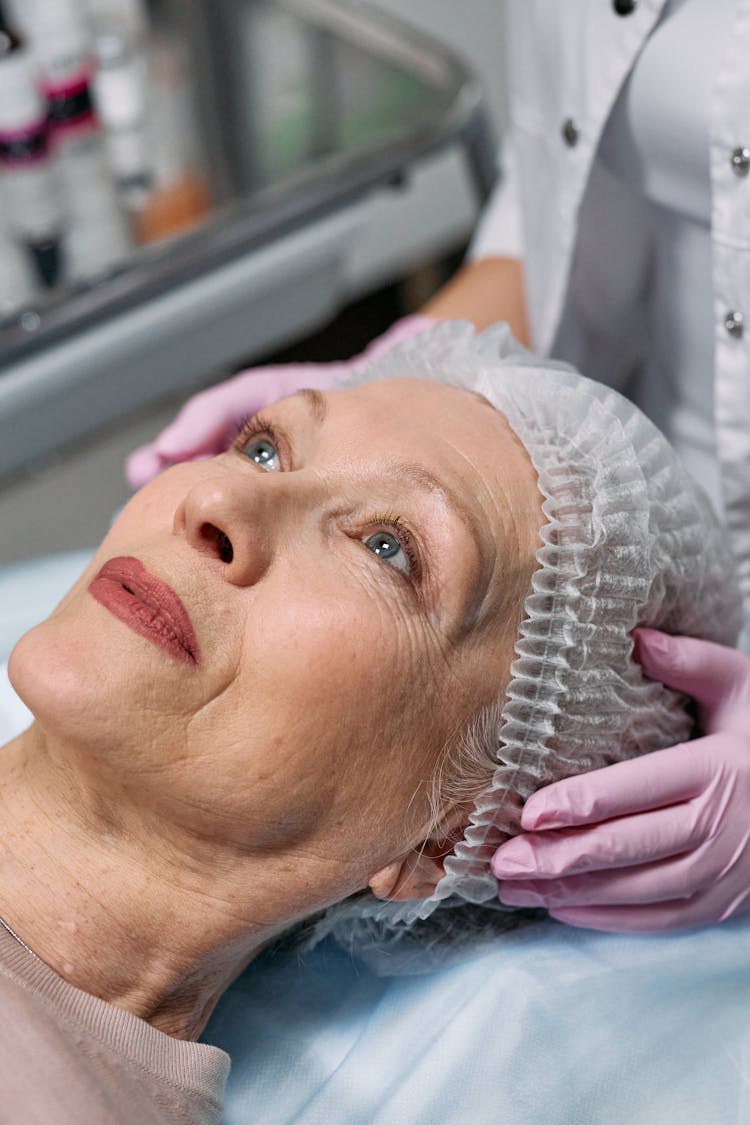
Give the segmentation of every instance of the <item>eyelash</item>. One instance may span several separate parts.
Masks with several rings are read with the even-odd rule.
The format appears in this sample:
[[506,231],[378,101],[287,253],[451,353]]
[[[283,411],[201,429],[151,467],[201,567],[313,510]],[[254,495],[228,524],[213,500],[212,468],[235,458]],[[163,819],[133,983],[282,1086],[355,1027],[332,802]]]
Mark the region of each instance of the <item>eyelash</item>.
[[254,437],[261,436],[267,436],[278,449],[281,455],[283,444],[281,437],[270,422],[260,413],[245,419],[240,425],[237,436],[232,444],[231,448],[243,453],[243,447]]
[[[396,536],[409,562],[410,572],[407,576],[393,567],[387,568],[400,578],[416,586],[420,584],[423,571],[421,554],[416,545],[414,536],[401,517],[391,512],[387,512],[368,521],[364,531],[371,535],[379,531],[388,531]],[[240,425],[237,436],[232,444],[231,448],[241,453],[253,437],[267,436],[281,454],[285,445],[283,438],[264,415],[256,414],[245,419]]]
[[406,575],[392,567],[387,568],[415,585],[419,585],[422,575],[422,561],[412,533],[401,517],[391,512],[387,512],[380,516],[368,521],[365,531],[369,533],[367,537],[380,531],[386,531],[393,534],[400,544],[409,563],[410,573]]

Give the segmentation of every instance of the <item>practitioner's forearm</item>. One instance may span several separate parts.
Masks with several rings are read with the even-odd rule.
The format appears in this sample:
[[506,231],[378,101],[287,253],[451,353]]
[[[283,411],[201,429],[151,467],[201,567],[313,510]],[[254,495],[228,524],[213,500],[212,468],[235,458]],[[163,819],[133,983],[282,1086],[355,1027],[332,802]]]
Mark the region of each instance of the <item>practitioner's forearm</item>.
[[442,319],[465,319],[470,321],[480,330],[500,321],[508,322],[516,338],[530,347],[530,340],[525,295],[522,263],[516,259],[504,258],[487,258],[469,262],[441,289],[430,299],[421,311],[427,315]]

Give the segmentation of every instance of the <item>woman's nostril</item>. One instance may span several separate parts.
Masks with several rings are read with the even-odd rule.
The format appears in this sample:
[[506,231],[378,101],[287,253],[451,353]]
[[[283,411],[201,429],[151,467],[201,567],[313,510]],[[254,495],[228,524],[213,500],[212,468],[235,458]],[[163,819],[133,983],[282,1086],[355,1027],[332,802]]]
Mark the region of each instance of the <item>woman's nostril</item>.
[[217,537],[216,543],[221,561],[225,563],[231,563],[233,559],[233,548],[231,542],[224,532],[219,531]]
[[231,541],[227,535],[213,524],[209,523],[205,523],[201,526],[200,533],[201,538],[205,543],[209,543],[223,563],[232,563],[234,553]]

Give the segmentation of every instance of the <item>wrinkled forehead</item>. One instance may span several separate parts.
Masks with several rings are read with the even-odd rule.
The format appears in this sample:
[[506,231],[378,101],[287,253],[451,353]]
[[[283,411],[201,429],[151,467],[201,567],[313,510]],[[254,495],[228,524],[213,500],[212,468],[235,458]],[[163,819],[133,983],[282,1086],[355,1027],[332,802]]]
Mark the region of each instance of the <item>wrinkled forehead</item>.
[[484,395],[455,383],[433,379],[414,377],[393,377],[363,382],[353,387],[345,386],[333,393],[337,395],[357,396],[370,411],[381,411],[385,414],[395,411],[414,422],[428,414],[431,420],[442,418],[460,425],[467,423],[481,426],[498,434],[509,430],[507,420]]
[[395,442],[408,441],[411,449],[449,477],[452,473],[474,485],[478,479],[501,500],[520,487],[536,503],[537,477],[524,446],[512,429],[506,418],[484,395],[452,383],[420,378],[385,378],[338,390],[328,397],[335,407],[338,400],[348,413],[352,408],[364,432],[375,445],[388,433],[392,434]]

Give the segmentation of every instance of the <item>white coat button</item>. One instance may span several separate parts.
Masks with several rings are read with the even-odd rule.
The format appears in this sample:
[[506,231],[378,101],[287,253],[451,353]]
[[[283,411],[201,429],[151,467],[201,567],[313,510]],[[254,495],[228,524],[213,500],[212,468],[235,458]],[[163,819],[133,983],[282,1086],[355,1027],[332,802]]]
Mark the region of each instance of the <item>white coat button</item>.
[[568,147],[573,147],[577,144],[580,135],[579,130],[575,122],[572,118],[567,118],[563,123],[561,131],[563,139]]
[[724,325],[727,332],[735,338],[742,338],[744,331],[744,318],[741,312],[735,310],[731,310],[726,313],[724,320]]
[[731,166],[734,173],[739,177],[746,177],[750,168],[750,149],[743,147],[736,147],[731,154]]
[[613,7],[616,14],[620,16],[625,16],[631,14],[636,7],[636,0],[613,0]]

